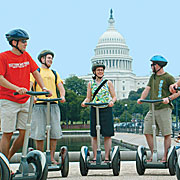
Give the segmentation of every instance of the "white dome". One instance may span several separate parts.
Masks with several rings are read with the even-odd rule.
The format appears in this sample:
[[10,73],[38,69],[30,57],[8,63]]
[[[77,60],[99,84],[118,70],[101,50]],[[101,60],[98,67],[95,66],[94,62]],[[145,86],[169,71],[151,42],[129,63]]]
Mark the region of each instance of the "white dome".
[[114,25],[115,21],[112,14],[113,13],[112,8],[110,12],[110,17],[108,21],[109,25],[106,32],[103,33],[100,37],[98,41],[98,43],[94,51],[95,51],[95,55],[91,60],[92,63],[99,62],[104,63],[106,67],[106,72],[123,72],[127,73],[128,72],[132,72],[132,59],[129,55],[129,49],[127,45],[126,44],[124,37],[115,29]]
[[105,43],[120,43],[125,44],[125,40],[121,34],[117,31],[115,29],[113,30],[109,30],[103,33],[99,39],[98,44]]
[[103,33],[99,39],[98,44],[105,43],[120,43],[125,44],[125,40],[121,34],[116,30],[114,26],[114,22],[115,22],[112,16],[112,14],[109,20],[108,19],[109,25],[109,26],[106,32]]

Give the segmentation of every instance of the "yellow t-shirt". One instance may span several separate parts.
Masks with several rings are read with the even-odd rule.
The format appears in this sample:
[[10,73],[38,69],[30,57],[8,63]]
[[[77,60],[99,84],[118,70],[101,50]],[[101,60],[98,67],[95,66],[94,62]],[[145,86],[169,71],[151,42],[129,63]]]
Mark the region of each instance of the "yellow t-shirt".
[[[45,99],[50,98],[52,99],[57,98],[56,90],[56,86],[60,83],[64,83],[63,82],[60,77],[58,73],[56,71],[57,77],[57,85],[55,85],[55,76],[51,69],[40,68],[40,73],[44,83],[45,87],[52,92],[52,96],[51,97],[47,97],[44,95],[36,97],[38,98]],[[35,90],[34,86],[35,84],[35,80],[32,74],[31,73],[30,80],[32,83],[33,81],[33,87]],[[36,87],[36,91],[42,92],[42,90],[38,84],[37,82]],[[41,103],[40,101],[36,103]]]

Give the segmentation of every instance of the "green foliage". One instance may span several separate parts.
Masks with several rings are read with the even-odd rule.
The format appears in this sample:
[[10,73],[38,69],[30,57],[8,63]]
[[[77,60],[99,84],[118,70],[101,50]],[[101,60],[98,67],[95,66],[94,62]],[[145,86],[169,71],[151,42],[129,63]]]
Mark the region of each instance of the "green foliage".
[[83,124],[87,124],[87,123],[90,118],[90,108],[88,107],[86,107],[82,109],[80,113],[80,119],[82,120]]
[[86,96],[77,95],[74,91],[70,90],[66,90],[66,100],[67,102],[62,106],[66,106],[62,108],[62,120],[68,122],[66,121],[70,121],[72,125],[74,121],[78,121],[80,118],[80,114],[82,109],[81,104],[83,100],[85,97]]
[[[86,98],[87,84],[85,81],[75,76],[68,78],[65,81],[66,84],[64,85],[66,90],[66,103],[62,104],[60,104],[61,112],[61,119],[65,124],[70,123],[72,124],[78,122],[76,121],[81,121],[83,125],[85,123],[89,120],[89,116],[90,112],[89,108],[85,108],[81,107],[81,105],[82,101]],[[137,104],[137,99],[139,99],[144,89],[145,88],[141,88],[136,91],[131,91],[129,95],[128,99],[126,99],[120,100],[116,102],[113,108],[113,115],[116,122],[129,122],[134,119],[139,119],[137,118],[143,119],[149,109],[149,104],[145,103],[141,104]],[[180,98],[177,98],[177,103],[180,104]],[[174,107],[176,107],[176,100],[173,101]],[[174,108],[173,112],[174,116],[177,112]],[[180,108],[178,108],[178,114],[180,114]],[[125,108],[125,104],[127,104],[127,108]],[[149,97],[148,95],[147,100]]]
[[[144,115],[140,117],[143,118],[145,116],[149,109],[149,105],[144,103],[145,104],[137,104],[137,100],[140,98],[142,91],[143,93],[144,88],[141,88],[136,91],[131,91],[129,94],[129,95],[128,99],[126,99],[120,100],[116,102],[113,108],[113,114],[115,118],[115,119],[119,119],[122,123],[123,122],[127,120],[128,123],[129,122],[133,119],[132,115],[135,114],[139,114]],[[127,104],[127,108],[126,110],[125,104]]]
[[128,99],[133,101],[134,100],[138,101],[136,100],[139,99],[144,89],[145,88],[140,88],[136,91],[130,91],[128,98]]
[[80,80],[77,76],[73,76],[71,77],[66,79],[65,82],[65,89],[71,90],[77,94],[78,95],[82,95],[86,96],[87,88],[87,82],[85,80],[81,79]]
[[[87,84],[85,80],[80,79],[76,76],[72,76],[72,77],[66,79],[65,81],[65,85],[64,85],[66,92],[66,103],[62,104],[61,105],[62,121],[64,121],[66,125],[67,124],[72,124],[77,121],[82,120],[83,122],[87,122],[89,114],[86,109],[85,111],[81,106],[82,101],[85,99],[86,95],[87,88]],[[87,116],[86,114],[87,112]]]

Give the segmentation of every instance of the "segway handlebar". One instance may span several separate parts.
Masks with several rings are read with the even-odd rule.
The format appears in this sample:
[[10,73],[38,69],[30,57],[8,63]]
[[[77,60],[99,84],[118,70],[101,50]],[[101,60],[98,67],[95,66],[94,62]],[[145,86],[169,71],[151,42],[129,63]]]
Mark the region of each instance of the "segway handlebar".
[[[31,91],[27,91],[26,94],[33,96],[44,95],[48,95],[50,93],[48,92],[39,92]],[[14,92],[14,95],[18,95],[19,93],[18,92]]]
[[108,105],[110,103],[85,103],[85,105],[92,106],[99,106]]
[[62,100],[62,98],[58,98],[50,99],[41,99],[37,98],[37,101],[50,102],[58,101]]
[[180,87],[175,88],[174,86],[174,88],[175,90],[180,91]]
[[163,102],[163,99],[151,100],[142,99],[141,101],[140,99],[140,102],[151,103]]

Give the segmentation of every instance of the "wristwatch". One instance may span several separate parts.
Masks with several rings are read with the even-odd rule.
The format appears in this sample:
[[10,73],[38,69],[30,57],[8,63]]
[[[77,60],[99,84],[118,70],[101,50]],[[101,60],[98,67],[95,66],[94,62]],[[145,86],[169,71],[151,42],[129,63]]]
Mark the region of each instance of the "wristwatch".
[[172,101],[171,97],[169,95],[168,97],[169,101]]
[[43,87],[42,90],[47,90],[47,88],[45,87]]

